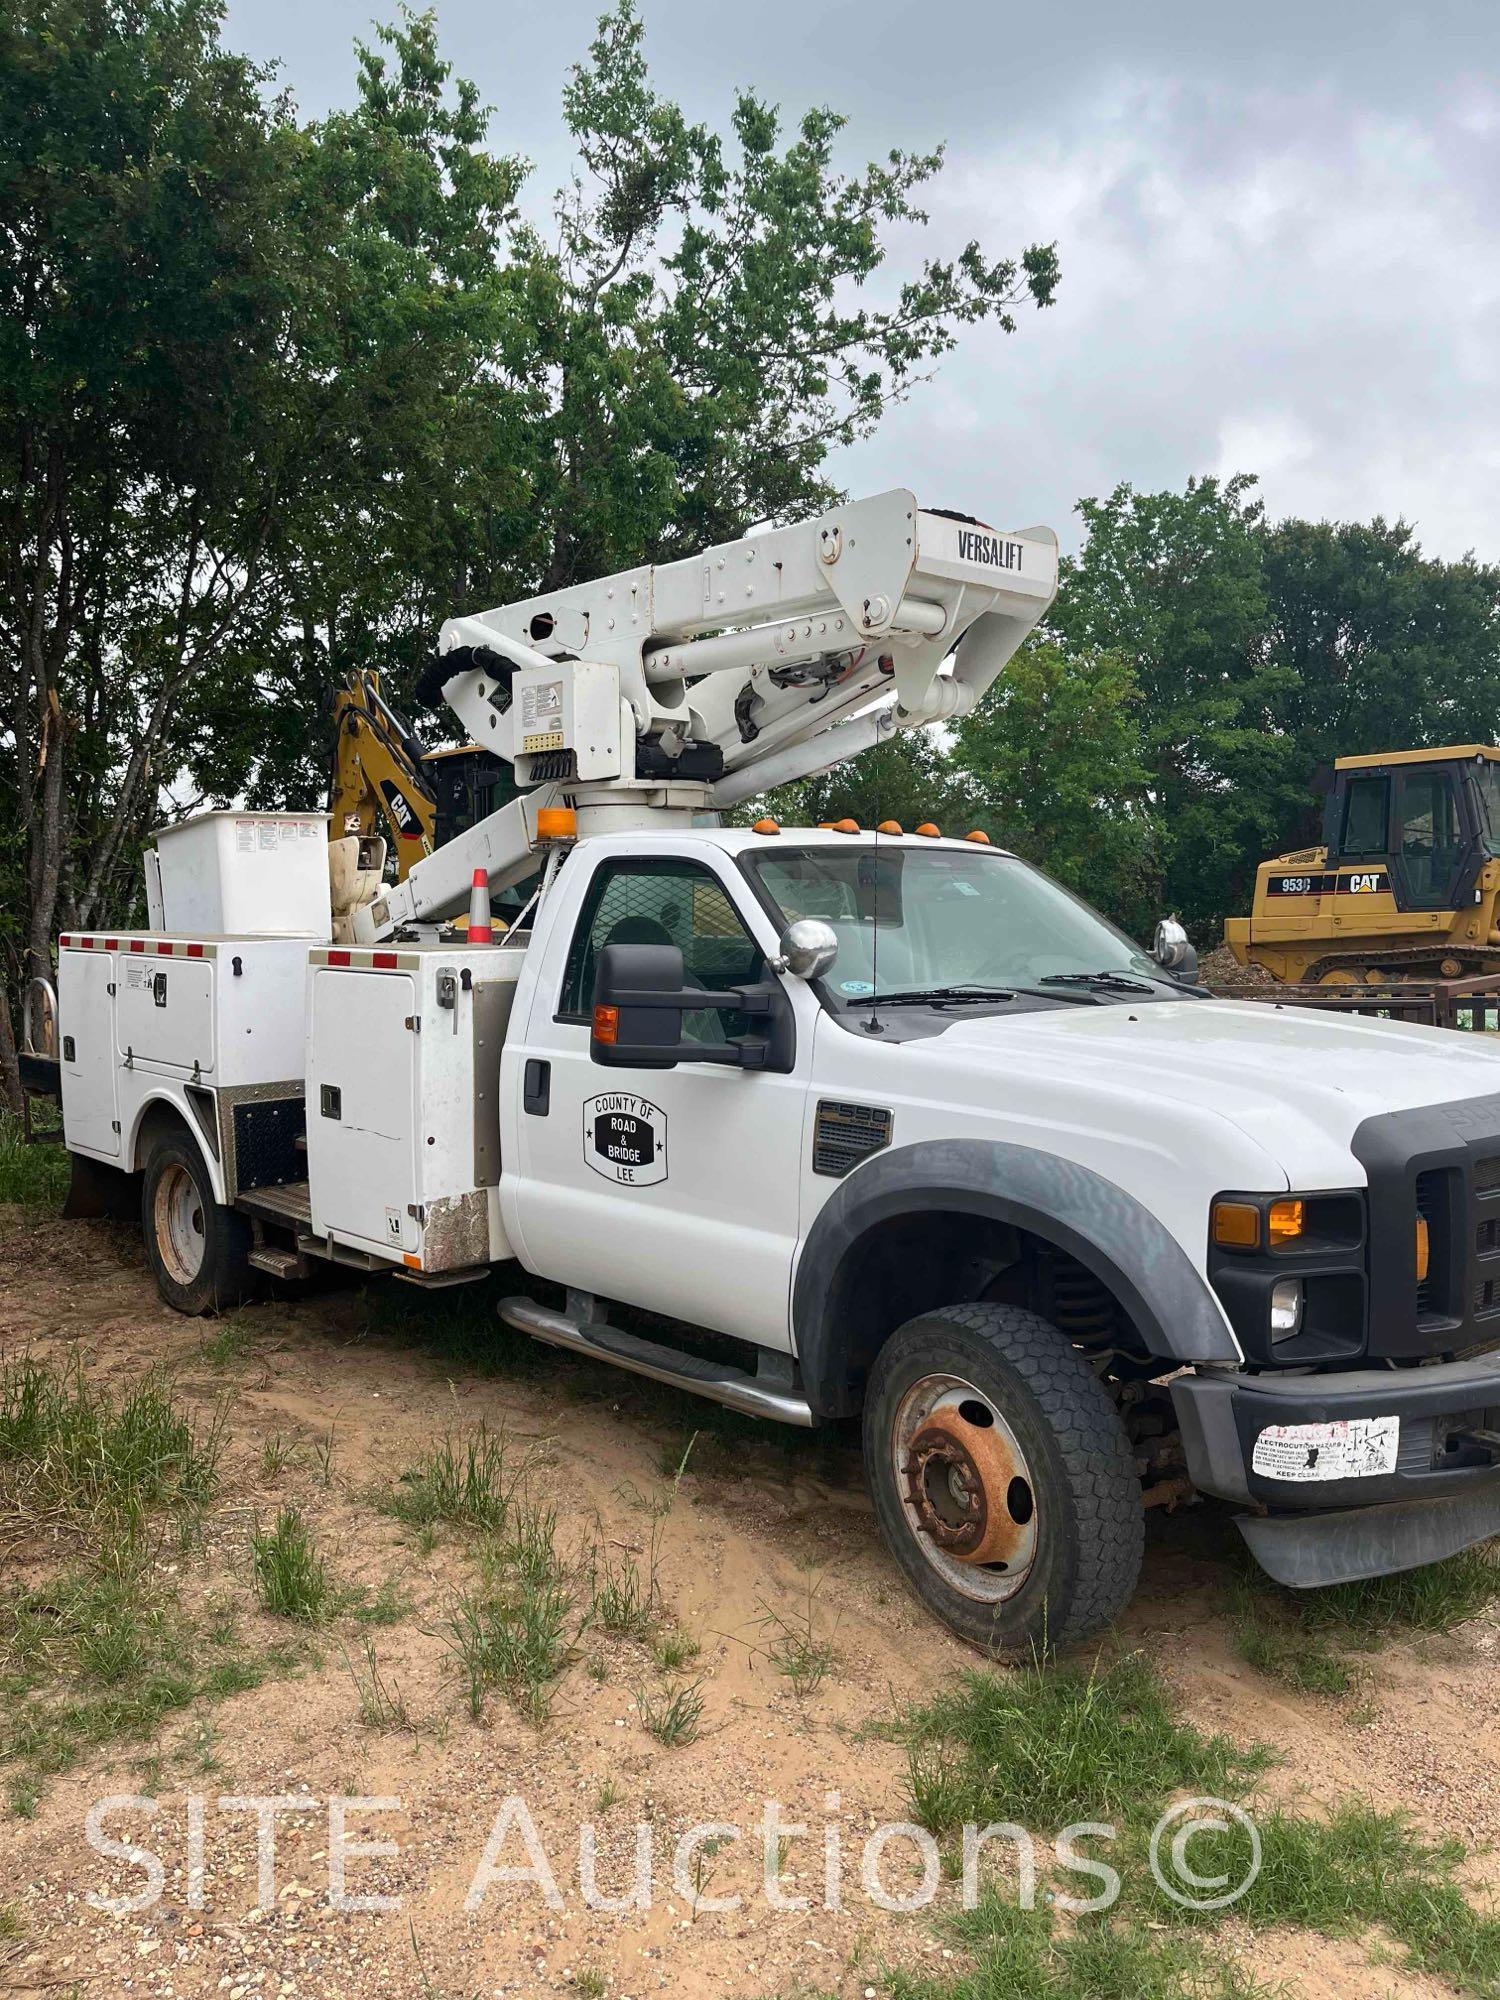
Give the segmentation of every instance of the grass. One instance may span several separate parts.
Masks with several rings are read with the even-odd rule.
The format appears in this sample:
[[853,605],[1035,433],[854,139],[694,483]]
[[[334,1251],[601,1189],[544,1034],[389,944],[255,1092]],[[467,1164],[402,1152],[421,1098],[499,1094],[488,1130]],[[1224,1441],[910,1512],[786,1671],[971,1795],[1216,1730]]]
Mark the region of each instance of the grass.
[[[60,1144],[27,1144],[20,1119],[0,1109],[0,1203],[14,1203],[33,1210],[57,1210],[65,1197],[70,1175],[67,1153]],[[33,1105],[33,1123],[40,1129],[49,1123],[47,1106]]]
[[1190,1933],[1154,1929],[1140,1919],[1120,1918],[1060,1930],[1047,1909],[1025,1911],[994,1897],[942,1926],[953,1944],[974,1955],[974,1969],[954,1983],[902,1971],[891,1972],[885,1989],[893,2000],[1040,2000],[1168,2000],[1270,2000],[1271,1991],[1248,1979],[1235,1964]]
[[319,1622],[329,1610],[333,1591],[324,1559],[318,1554],[299,1508],[285,1507],[278,1514],[274,1527],[268,1531],[256,1530],[252,1537],[252,1562],[256,1590],[263,1608],[274,1615],[306,1623]]
[[1134,1653],[1087,1668],[1040,1663],[1004,1675],[972,1668],[925,1707],[908,1711],[900,1725],[907,1741],[913,1817],[939,1836],[970,1822],[1012,1821],[1048,1832],[1080,1819],[1125,1821],[1149,1812],[1152,1821],[1176,1790],[1237,1798],[1271,1762],[1269,1751],[1240,1749],[1224,1736],[1206,1737],[1176,1719],[1161,1681],[1144,1657]]
[[1492,1543],[1421,1568],[1314,1591],[1290,1591],[1265,1581],[1268,1594],[1304,1628],[1333,1632],[1352,1641],[1379,1644],[1388,1637],[1409,1633],[1443,1633],[1477,1615],[1500,1597],[1500,1545]]
[[441,1524],[498,1534],[505,1529],[513,1497],[529,1466],[511,1467],[505,1437],[492,1435],[483,1423],[465,1437],[447,1433],[420,1462],[403,1473],[384,1503],[387,1510],[408,1525],[419,1529]]
[[831,1641],[817,1635],[817,1594],[820,1582],[809,1579],[803,1603],[795,1615],[790,1617],[763,1602],[758,1626],[768,1635],[762,1649],[776,1670],[790,1680],[794,1693],[801,1698],[816,1691],[836,1663],[837,1656]]
[[648,1636],[659,1609],[659,1597],[654,1570],[643,1572],[640,1565],[628,1554],[623,1553],[617,1565],[607,1551],[595,1551],[591,1583],[591,1616],[594,1623],[610,1636],[643,1639]]
[[202,1509],[216,1489],[225,1417],[222,1405],[207,1428],[195,1427],[160,1374],[152,1374],[118,1403],[88,1382],[77,1358],[60,1371],[26,1360],[0,1371],[0,1507],[31,1517],[71,1517],[76,1521],[141,1522],[152,1508]]
[[672,1626],[656,1633],[651,1642],[651,1652],[656,1664],[665,1672],[676,1672],[691,1664],[701,1653],[701,1644],[694,1636]]
[[559,1581],[540,1583],[518,1580],[514,1587],[481,1593],[461,1592],[454,1602],[445,1636],[460,1665],[472,1717],[482,1716],[485,1696],[490,1689],[503,1689],[519,1712],[539,1725],[549,1715],[556,1682],[572,1654],[568,1634],[573,1600]]
[[1238,1654],[1259,1672],[1304,1693],[1338,1695],[1349,1693],[1355,1685],[1355,1674],[1348,1664],[1331,1650],[1325,1634],[1289,1616],[1268,1609],[1259,1593],[1240,1586],[1231,1593],[1231,1634]]
[[141,1542],[123,1543],[45,1584],[0,1593],[0,1763],[16,1767],[8,1776],[9,1809],[20,1818],[36,1814],[43,1779],[70,1767],[86,1749],[118,1740],[149,1740],[168,1715],[202,1699],[216,1699],[251,1688],[295,1663],[279,1649],[248,1654],[225,1624],[200,1620],[187,1612]]
[[1493,1543],[1423,1568],[1320,1590],[1294,1591],[1277,1585],[1257,1570],[1246,1572],[1232,1583],[1229,1602],[1232,1634],[1239,1654],[1258,1671],[1304,1692],[1338,1695],[1353,1690],[1359,1675],[1337,1651],[1369,1652],[1397,1635],[1446,1633],[1500,1599],[1500,1563]]
[[578,1970],[574,1982],[574,1990],[585,2000],[603,2000],[608,1990],[607,1976],[596,1967],[585,1967]]
[[[1167,1804],[1184,1794],[1250,1802],[1262,1852],[1261,1872],[1230,1912],[1255,1929],[1294,1925],[1337,1937],[1358,1937],[1376,1926],[1405,1950],[1406,1964],[1477,1995],[1500,1996],[1500,1919],[1475,1909],[1456,1876],[1465,1853],[1459,1842],[1430,1843],[1403,1817],[1352,1799],[1319,1819],[1256,1802],[1253,1791],[1270,1755],[1201,1732],[1176,1718],[1160,1679],[1141,1656],[1128,1656],[1089,1669],[1035,1665],[1012,1675],[973,1670],[954,1688],[903,1717],[913,1819],[949,1840],[963,1824],[1016,1823],[1044,1837],[1083,1819],[1111,1823],[1119,1832],[1109,1856],[1124,1880],[1123,1899],[1107,1916],[1084,1918],[1067,1938],[1053,1933],[1048,1914],[1005,1907],[992,1895],[958,1927],[977,1967],[956,1986],[896,1982],[891,1991],[912,2000],[928,1992],[963,2000],[1050,1987],[1079,1996],[1114,1991],[1165,1997],[1245,1990],[1219,1953],[1205,1954],[1194,1934],[1221,1921],[1222,1912],[1181,1910],[1156,1886],[1147,1863],[1148,1836]],[[1232,1823],[1225,1832],[1196,1834],[1190,1864],[1202,1875],[1241,1880],[1249,1870],[1249,1836]]]
[[668,1747],[686,1746],[697,1739],[705,1704],[702,1690],[705,1683],[700,1680],[688,1685],[656,1691],[643,1688],[636,1693],[637,1709],[643,1726],[649,1734]]
[[295,1449],[291,1442],[278,1432],[272,1435],[262,1447],[260,1466],[262,1478],[268,1482],[277,1479],[292,1461]]
[[407,1703],[398,1685],[384,1675],[380,1668],[372,1641],[365,1637],[363,1669],[345,1654],[345,1661],[358,1694],[360,1721],[365,1727],[382,1730],[410,1729],[412,1725]]

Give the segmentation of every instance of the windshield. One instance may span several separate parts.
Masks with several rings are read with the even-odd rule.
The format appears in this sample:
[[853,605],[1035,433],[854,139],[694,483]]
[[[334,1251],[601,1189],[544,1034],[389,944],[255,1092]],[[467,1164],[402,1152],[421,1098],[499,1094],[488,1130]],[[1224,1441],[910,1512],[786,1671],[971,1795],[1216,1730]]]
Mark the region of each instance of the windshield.
[[1105,972],[1161,980],[1160,967],[1103,918],[1026,862],[980,849],[892,847],[790,849],[751,857],[750,866],[786,921],[816,917],[830,923],[839,940],[838,955],[825,981],[829,992],[848,1001],[921,989],[965,986],[1030,987],[1044,980]]

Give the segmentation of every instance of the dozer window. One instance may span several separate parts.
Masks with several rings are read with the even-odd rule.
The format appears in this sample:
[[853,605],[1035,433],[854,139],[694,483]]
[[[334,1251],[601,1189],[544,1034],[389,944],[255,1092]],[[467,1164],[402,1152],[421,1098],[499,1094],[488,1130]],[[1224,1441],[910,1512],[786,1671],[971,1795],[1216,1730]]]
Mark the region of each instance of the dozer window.
[[1366,777],[1350,780],[1347,791],[1341,842],[1341,852],[1354,855],[1385,855],[1388,851],[1389,779],[1385,777]]
[[[594,876],[570,949],[558,1018],[577,1022],[590,1019],[598,952],[609,943],[673,944],[682,951],[686,983],[713,990],[758,983],[766,977],[763,956],[720,882],[701,865],[681,858],[647,861],[624,860],[602,864]],[[683,1015],[684,1039],[718,1044],[747,1033],[750,1023],[740,1013],[705,1009]]]
[[1398,850],[1412,902],[1418,906],[1442,906],[1450,900],[1465,851],[1450,774],[1442,770],[1405,772],[1402,780]]

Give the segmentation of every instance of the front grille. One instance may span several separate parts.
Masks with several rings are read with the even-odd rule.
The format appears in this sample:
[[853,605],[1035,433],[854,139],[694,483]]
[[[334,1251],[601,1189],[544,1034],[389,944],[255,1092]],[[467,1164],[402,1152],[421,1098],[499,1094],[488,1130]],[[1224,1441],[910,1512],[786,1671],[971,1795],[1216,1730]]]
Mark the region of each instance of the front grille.
[[1492,1194],[1500,1191],[1500,1155],[1478,1160],[1473,1167],[1473,1187],[1476,1195]]
[[840,1178],[874,1153],[889,1145],[892,1132],[892,1114],[889,1109],[868,1105],[823,1100],[819,1102],[814,1133],[813,1172]]

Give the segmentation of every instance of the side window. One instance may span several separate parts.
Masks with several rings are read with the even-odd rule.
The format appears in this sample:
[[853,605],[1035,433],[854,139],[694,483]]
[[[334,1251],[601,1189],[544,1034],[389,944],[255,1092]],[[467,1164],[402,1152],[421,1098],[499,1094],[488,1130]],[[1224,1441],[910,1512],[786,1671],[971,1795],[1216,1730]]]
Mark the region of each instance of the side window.
[[1350,780],[1347,791],[1340,852],[1359,855],[1385,854],[1388,850],[1388,817],[1389,779],[1385,777],[1365,777]]
[[[665,858],[647,861],[620,860],[602,864],[593,879],[571,944],[557,1018],[583,1022],[590,1020],[599,950],[611,943],[673,944],[682,952],[686,982],[714,990],[757,983],[766,976],[763,957],[721,883],[703,866],[684,859]],[[712,1043],[733,1039],[747,1031],[748,1024],[740,1013],[703,1010],[683,1016],[684,1038]]]

